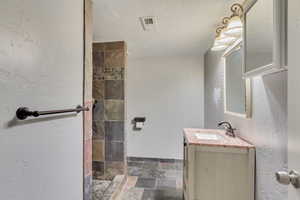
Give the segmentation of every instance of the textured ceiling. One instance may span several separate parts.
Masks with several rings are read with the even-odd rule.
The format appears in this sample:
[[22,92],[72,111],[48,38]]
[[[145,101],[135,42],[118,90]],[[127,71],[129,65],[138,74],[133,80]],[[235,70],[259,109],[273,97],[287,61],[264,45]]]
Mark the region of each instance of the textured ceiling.
[[[231,14],[229,9],[231,4],[239,1],[227,0],[94,0],[94,41],[114,41],[123,40],[127,42],[129,55],[133,57],[165,56],[180,55],[200,55],[210,48],[212,44],[216,25],[219,23],[222,17]],[[158,19],[157,31],[144,32],[138,17],[142,16],[156,16]]]

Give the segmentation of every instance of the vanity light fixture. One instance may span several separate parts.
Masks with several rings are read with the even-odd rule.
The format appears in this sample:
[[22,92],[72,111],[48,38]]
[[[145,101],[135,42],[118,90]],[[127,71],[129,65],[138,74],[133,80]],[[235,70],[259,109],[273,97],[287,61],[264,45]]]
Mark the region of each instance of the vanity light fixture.
[[229,17],[224,17],[222,20],[222,25],[216,28],[216,35],[213,47],[210,49],[213,51],[219,51],[224,50],[232,44],[242,36],[243,28],[242,15],[243,17],[243,6],[240,4],[236,3],[231,6],[231,10],[233,14]]
[[231,10],[233,14],[228,18],[224,18],[223,21],[226,25],[226,27],[224,30],[224,34],[228,36],[237,37],[241,37],[243,30],[243,23],[242,18],[243,20],[243,14],[244,10],[242,5],[237,3],[231,6]]

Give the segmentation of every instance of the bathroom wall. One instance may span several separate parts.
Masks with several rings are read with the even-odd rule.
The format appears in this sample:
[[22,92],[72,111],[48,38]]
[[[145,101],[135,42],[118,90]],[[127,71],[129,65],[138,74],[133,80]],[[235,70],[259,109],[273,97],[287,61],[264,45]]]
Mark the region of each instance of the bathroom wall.
[[109,42],[105,43],[93,43],[93,63],[94,67],[93,72],[93,97],[95,101],[93,112],[93,179],[113,179],[114,175],[124,174],[126,169],[125,142],[125,97],[125,77],[126,55],[126,46],[125,42]]
[[83,124],[82,113],[51,116],[45,116],[37,118],[29,118],[24,121],[20,121],[15,118],[15,112],[18,107],[25,106],[33,110],[46,110],[74,108],[83,102],[83,0],[54,0],[48,1],[28,0],[24,1],[16,0],[0,0],[0,7],[0,134],[0,155],[1,159],[0,174],[0,200],[82,200],[83,196]]
[[223,79],[224,69],[221,57],[222,52],[216,52],[208,51],[205,56],[205,128],[216,128],[217,121],[226,120],[232,123],[234,127],[238,129],[237,133],[252,143],[256,146],[256,200],[267,200],[265,199],[280,200],[287,199],[287,187],[277,183],[274,177],[274,173],[279,170],[287,168],[287,154],[286,150],[287,146],[287,72],[283,72],[269,75],[262,77],[255,77],[252,81],[253,105],[252,109],[253,115],[251,119],[244,119],[224,114],[223,99]]
[[[203,72],[203,60],[201,56],[181,56],[133,58],[129,55],[128,59],[128,72],[127,97],[128,111],[127,115],[128,151],[128,156],[135,157],[182,159],[183,128],[190,127],[203,127],[203,117],[204,113],[203,106],[204,85]],[[146,117],[145,127],[139,131],[133,130],[133,124],[130,123],[134,117]]]

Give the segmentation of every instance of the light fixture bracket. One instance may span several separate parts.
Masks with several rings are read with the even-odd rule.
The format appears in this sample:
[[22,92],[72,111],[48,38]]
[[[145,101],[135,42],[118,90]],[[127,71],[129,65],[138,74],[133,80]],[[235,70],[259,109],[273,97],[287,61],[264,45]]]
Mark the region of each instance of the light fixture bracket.
[[236,3],[231,6],[231,10],[233,14],[232,13],[231,17],[238,16],[242,18],[244,11],[243,6],[241,4],[237,3]]

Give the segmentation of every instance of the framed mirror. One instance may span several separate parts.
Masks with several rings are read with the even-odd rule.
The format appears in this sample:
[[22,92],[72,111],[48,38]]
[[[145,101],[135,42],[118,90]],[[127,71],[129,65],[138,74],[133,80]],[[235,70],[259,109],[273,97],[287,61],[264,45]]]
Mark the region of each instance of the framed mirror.
[[243,54],[244,52],[242,40],[239,40],[233,45],[227,49],[223,56],[224,64],[224,110],[225,114],[228,114],[240,117],[247,118],[251,118],[251,81],[247,78],[243,78]]
[[258,75],[262,75],[279,71],[286,70],[286,0],[247,0],[244,9],[244,32],[243,36],[244,44],[244,76],[249,77]]

